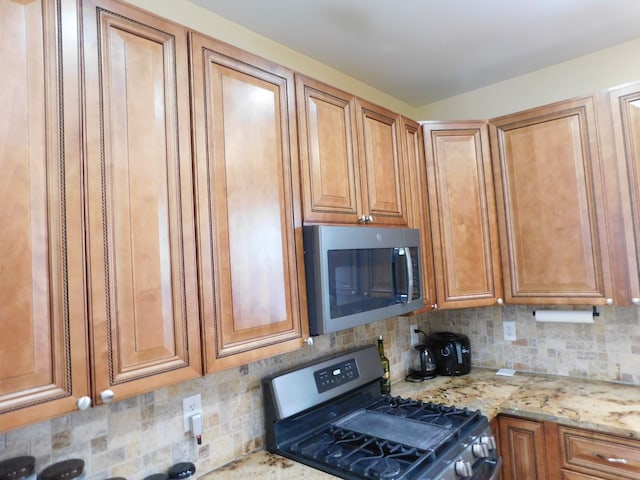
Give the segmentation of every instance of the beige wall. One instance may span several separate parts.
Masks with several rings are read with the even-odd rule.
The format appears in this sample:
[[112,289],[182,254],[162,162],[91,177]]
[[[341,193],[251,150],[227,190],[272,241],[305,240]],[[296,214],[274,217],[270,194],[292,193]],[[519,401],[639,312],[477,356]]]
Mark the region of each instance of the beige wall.
[[417,120],[487,119],[577,96],[588,94],[602,89],[640,80],[640,64],[637,60],[637,54],[640,50],[640,38],[550,67],[424,106],[418,109]]
[[185,0],[126,0],[131,4],[248,51],[352,93],[416,120],[486,119],[577,96],[640,79],[640,62],[634,61],[636,52],[640,51],[640,38],[563,63],[424,106],[412,106],[361,81],[357,80],[322,63],[271,40]]
[[160,16],[170,19],[187,27],[268,59],[277,63],[325,82],[413,119],[417,118],[417,109],[387,94],[336,70],[322,63],[271,40],[185,0],[125,0],[129,3]]

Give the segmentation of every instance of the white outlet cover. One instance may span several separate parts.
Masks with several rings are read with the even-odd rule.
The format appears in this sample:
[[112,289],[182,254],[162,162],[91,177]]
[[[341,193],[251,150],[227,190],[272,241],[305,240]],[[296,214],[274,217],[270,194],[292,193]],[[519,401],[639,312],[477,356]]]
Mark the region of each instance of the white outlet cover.
[[516,341],[517,339],[515,323],[514,321],[506,321],[504,322],[503,323],[503,328],[504,340],[507,341]]
[[183,422],[184,432],[187,432],[191,430],[191,424],[190,420],[191,416],[198,414],[202,415],[201,394],[197,394],[183,399]]
[[411,325],[410,328],[410,342],[412,346],[415,346],[420,344],[420,334],[413,331],[419,327],[416,325]]

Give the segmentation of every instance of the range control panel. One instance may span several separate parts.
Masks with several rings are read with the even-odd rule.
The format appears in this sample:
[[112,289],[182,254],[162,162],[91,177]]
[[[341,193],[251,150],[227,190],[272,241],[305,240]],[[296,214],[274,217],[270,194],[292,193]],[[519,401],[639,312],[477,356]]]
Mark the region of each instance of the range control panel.
[[344,361],[316,371],[313,373],[319,394],[359,378],[359,374],[355,359],[352,358]]

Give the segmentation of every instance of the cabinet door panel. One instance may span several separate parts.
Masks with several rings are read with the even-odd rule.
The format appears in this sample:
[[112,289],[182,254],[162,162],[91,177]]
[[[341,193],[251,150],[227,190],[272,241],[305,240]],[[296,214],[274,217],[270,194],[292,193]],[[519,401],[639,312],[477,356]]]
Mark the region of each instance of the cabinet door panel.
[[290,72],[203,36],[192,35],[194,73],[197,185],[202,301],[205,331],[205,347],[208,371],[217,370],[303,346],[302,337],[306,332],[301,313],[305,307],[301,280],[299,240],[294,227],[299,220],[299,197],[296,156],[292,141],[295,136],[295,120],[293,116],[293,76]]
[[363,207],[365,214],[373,216],[374,223],[382,224],[408,225],[408,214],[406,209],[405,162],[401,154],[400,134],[399,130],[400,116],[362,100],[358,100],[358,111],[359,147],[362,169],[363,192],[365,192]]
[[85,7],[85,33],[87,76],[88,183],[90,231],[94,365],[96,390],[115,389],[117,398],[159,385],[196,376],[200,373],[195,257],[191,195],[188,118],[188,92],[186,31],[180,27],[110,2],[94,2]]
[[355,147],[357,139],[355,116],[355,97],[326,85],[298,74],[296,78],[301,166],[304,197],[304,218],[306,222],[341,221],[347,223],[355,223],[362,209],[359,176],[358,153]]
[[489,148],[488,128],[485,123],[460,123],[456,124],[425,124],[424,128],[430,213],[433,226],[434,261],[436,276],[436,288],[439,308],[483,306],[495,304],[502,294],[497,222]]
[[549,477],[547,472],[545,448],[544,427],[543,423],[521,419],[501,416],[499,422],[500,427],[499,434],[501,448],[500,450],[504,460],[502,471],[503,480],[545,480]]
[[[62,25],[72,29],[78,19],[75,2],[33,1],[29,2],[3,1],[0,5],[0,40],[4,46],[0,61],[0,101],[4,113],[0,118],[0,198],[2,202],[0,213],[0,350],[0,411],[3,427],[11,428],[32,421],[73,410],[77,396],[88,394],[82,261],[82,229],[79,198],[78,139],[78,72],[72,68],[77,65],[77,38],[72,34],[62,41]],[[64,67],[57,46],[64,45],[66,60]],[[63,95],[62,80],[68,81]],[[76,142],[65,155],[65,147]]]
[[499,192],[503,242],[503,269],[507,301],[513,303],[527,303],[604,304],[611,291],[610,271],[606,256],[607,237],[603,206],[603,189],[593,99],[585,98],[553,105],[494,120],[496,170],[501,176]]
[[412,199],[407,205],[410,215],[409,227],[420,229],[421,239],[422,272],[423,292],[425,303],[424,309],[419,310],[418,312],[435,309],[436,305],[435,281],[433,263],[433,253],[431,233],[432,226],[427,203],[427,187],[425,171],[426,171],[422,130],[419,124],[403,117],[402,122],[403,139],[402,137],[403,156],[408,165],[410,190],[412,194],[407,197]]
[[629,293],[624,303],[640,305],[640,237],[638,233],[640,229],[640,85],[635,84],[630,86],[610,91],[610,97],[616,153],[618,160],[619,176],[623,193],[622,209],[626,221],[625,230],[627,268],[629,272]]

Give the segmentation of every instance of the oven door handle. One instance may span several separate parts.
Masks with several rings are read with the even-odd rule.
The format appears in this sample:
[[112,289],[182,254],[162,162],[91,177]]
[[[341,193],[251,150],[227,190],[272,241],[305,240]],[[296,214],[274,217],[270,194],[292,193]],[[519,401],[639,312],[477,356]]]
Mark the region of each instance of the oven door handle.
[[405,257],[407,277],[407,303],[413,300],[414,296],[414,285],[413,266],[412,259],[409,247],[405,247]]
[[406,292],[400,292],[395,279],[398,278],[394,276],[394,294],[399,301],[396,303],[410,303],[413,299],[414,291],[413,268],[412,258],[409,247],[397,247],[393,249],[393,262],[394,268],[399,263],[399,257],[404,257],[404,273],[406,282],[402,285],[406,287]]

